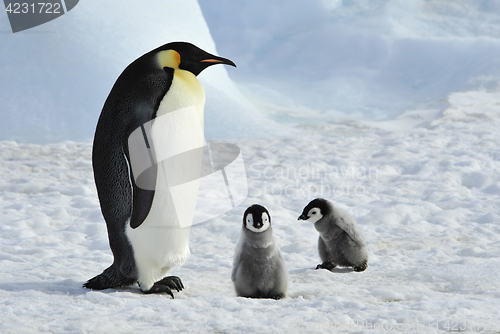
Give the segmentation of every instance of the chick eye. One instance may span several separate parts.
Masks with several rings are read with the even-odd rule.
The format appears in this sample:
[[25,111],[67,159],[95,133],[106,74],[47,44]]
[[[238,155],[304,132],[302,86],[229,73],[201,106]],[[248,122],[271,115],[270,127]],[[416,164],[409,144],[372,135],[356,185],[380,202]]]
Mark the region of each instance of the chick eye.
[[266,221],[267,223],[268,219],[266,217],[264,221]]
[[250,219],[248,219],[247,222],[250,223]]
[[312,214],[315,215],[316,213],[316,211],[313,211]]

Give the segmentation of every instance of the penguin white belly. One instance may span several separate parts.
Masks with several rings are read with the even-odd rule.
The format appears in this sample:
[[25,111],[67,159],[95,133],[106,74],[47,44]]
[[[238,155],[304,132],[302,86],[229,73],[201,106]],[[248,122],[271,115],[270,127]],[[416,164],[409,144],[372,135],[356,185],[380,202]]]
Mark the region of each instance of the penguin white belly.
[[[150,211],[144,221],[138,228],[133,229],[127,224],[126,233],[132,246],[138,274],[138,281],[143,291],[149,290],[158,281],[165,277],[172,267],[183,264],[189,257],[189,241],[190,225],[194,212],[198,191],[198,180],[192,181],[174,189],[168,186],[167,179],[171,180],[171,171],[166,169],[164,164],[159,162],[155,192]],[[154,139],[153,146],[164,151],[179,152],[179,144],[183,147],[200,147],[200,134],[203,141],[203,112],[205,97],[203,88],[196,78],[192,73],[176,69],[171,87],[161,102],[155,119],[152,124],[152,131],[160,133],[161,143]],[[199,158],[192,159],[195,170],[201,168],[201,154]],[[163,120],[177,120],[169,123],[167,129],[161,129]],[[189,108],[190,114],[180,113],[179,109]],[[171,133],[181,134],[172,138]],[[176,117],[171,117],[175,113]]]

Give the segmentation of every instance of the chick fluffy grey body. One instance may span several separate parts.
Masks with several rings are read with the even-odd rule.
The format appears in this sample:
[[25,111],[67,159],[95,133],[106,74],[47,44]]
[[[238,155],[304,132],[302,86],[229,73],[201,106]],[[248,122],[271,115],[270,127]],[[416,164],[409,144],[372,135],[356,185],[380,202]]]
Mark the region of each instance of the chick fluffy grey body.
[[365,271],[368,265],[368,255],[365,243],[362,236],[357,227],[355,220],[346,212],[333,206],[328,200],[318,198],[312,201],[305,207],[302,214],[299,218],[304,220],[313,222],[316,229],[320,235],[318,241],[318,252],[323,263],[318,265],[317,269],[323,268],[330,270],[337,266],[348,267],[352,267],[356,271]]
[[265,225],[259,225],[260,221],[261,212],[267,212],[264,207],[254,205],[248,209],[244,216],[244,222],[239,241],[236,247],[233,264],[232,279],[234,286],[237,295],[242,297],[259,298],[267,298],[280,299],[286,296],[288,277],[287,268],[283,257],[273,235],[269,216],[269,226],[263,232],[254,232],[248,229],[245,222],[249,210],[253,207],[253,225],[256,229],[265,228]]

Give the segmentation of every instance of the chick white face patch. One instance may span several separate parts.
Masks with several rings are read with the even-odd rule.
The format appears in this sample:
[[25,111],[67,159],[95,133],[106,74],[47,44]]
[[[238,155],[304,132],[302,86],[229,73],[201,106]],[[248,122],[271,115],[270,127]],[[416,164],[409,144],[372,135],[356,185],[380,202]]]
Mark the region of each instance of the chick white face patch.
[[261,217],[260,221],[258,220],[254,221],[254,218],[252,213],[248,214],[245,218],[245,225],[247,229],[251,231],[256,233],[260,233],[266,231],[270,226],[270,220],[268,215],[264,212]]
[[307,220],[308,222],[315,223],[320,220],[324,216],[321,214],[321,210],[318,208],[313,208],[308,212],[307,216],[309,217]]

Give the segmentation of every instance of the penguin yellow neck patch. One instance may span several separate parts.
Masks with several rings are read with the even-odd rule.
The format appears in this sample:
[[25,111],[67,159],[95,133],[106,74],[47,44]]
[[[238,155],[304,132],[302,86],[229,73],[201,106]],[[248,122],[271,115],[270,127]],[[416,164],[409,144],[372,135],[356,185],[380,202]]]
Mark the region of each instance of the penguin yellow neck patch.
[[181,59],[180,60],[180,55],[177,51],[173,50],[165,50],[167,51],[163,51],[159,52],[157,56],[158,62],[161,68],[167,67],[175,69],[178,69]]

